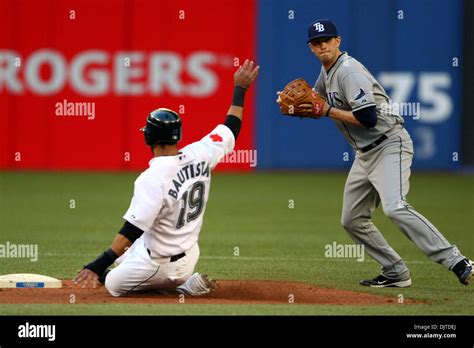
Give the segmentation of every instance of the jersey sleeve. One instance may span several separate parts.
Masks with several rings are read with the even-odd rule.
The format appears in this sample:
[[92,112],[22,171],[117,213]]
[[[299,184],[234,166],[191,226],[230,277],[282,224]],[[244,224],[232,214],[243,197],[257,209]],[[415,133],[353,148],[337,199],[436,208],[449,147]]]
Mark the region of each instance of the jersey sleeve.
[[194,144],[194,150],[198,152],[202,155],[208,159],[210,168],[214,169],[222,158],[234,149],[235,144],[235,140],[234,136],[232,132],[227,126],[223,125],[218,125],[213,131]]
[[376,105],[373,93],[373,87],[372,83],[368,77],[362,73],[351,73],[344,78],[340,87],[346,100],[348,101],[353,111],[357,111],[370,106],[376,106]]
[[153,184],[151,180],[147,180],[147,176],[143,174],[135,181],[134,188],[134,194],[129,208],[123,217],[128,222],[144,231],[150,230],[162,207],[163,203],[163,196],[161,191],[157,185]]

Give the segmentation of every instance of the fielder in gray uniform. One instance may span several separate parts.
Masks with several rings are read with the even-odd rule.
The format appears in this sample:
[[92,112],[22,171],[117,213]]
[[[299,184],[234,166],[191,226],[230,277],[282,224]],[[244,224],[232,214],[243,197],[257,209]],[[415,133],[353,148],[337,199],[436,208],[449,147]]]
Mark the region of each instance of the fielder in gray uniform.
[[345,185],[341,223],[355,242],[365,246],[365,251],[381,265],[381,274],[373,279],[360,281],[361,285],[375,287],[409,287],[411,283],[410,272],[401,257],[387,242],[371,220],[372,213],[381,202],[384,212],[408,238],[432,260],[441,264],[456,274],[462,284],[468,284],[473,272],[471,261],[461,254],[457,247],[451,244],[430,221],[418,212],[405,200],[409,189],[410,169],[413,157],[413,144],[409,134],[403,126],[404,119],[390,108],[390,100],[383,88],[365,67],[355,59],[339,49],[341,39],[334,24],[329,20],[324,19],[313,22],[308,29],[308,46],[322,64],[321,72],[313,88],[327,99],[328,104],[323,108],[323,114],[333,119],[339,129],[357,153]]

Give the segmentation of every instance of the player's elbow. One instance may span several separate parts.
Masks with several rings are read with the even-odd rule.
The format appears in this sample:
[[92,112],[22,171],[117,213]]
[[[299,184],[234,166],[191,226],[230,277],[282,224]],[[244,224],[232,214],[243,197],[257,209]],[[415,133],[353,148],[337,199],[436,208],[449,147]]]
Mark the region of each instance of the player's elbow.
[[377,117],[376,108],[377,107],[373,106],[371,107],[363,108],[363,109],[356,111],[352,112],[354,116],[360,124],[369,129],[375,127],[377,123]]

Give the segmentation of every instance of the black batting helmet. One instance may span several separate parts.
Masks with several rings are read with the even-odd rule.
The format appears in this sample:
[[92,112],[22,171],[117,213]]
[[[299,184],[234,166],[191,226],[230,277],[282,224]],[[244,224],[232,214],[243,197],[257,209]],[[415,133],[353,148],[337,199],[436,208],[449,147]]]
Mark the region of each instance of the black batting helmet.
[[182,134],[182,123],[178,114],[170,109],[164,108],[160,108],[151,112],[147,119],[146,125],[141,129],[144,133],[145,141],[147,145],[152,146],[156,144],[175,144],[181,140]]

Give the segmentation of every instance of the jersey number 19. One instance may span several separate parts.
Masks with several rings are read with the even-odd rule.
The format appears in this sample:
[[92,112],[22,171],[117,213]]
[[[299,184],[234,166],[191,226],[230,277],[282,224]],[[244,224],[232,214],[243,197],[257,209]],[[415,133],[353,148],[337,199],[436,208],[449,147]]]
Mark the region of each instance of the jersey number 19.
[[[189,222],[197,218],[201,213],[203,209],[205,187],[204,183],[199,181],[194,184],[189,191],[186,191],[182,196],[180,203],[181,208],[176,227],[178,229],[182,228],[185,225],[186,221]],[[190,210],[186,215],[186,213],[188,206]]]

